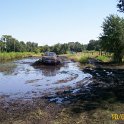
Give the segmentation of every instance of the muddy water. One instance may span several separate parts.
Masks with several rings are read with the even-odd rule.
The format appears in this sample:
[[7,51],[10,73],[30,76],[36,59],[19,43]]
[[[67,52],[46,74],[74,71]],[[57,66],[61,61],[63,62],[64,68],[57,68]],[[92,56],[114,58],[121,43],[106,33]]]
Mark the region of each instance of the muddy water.
[[78,63],[75,63],[71,61],[66,61],[61,65],[53,66],[49,66],[43,65],[36,67],[30,65],[35,62],[38,59],[34,58],[27,58],[29,59],[24,59],[11,62],[2,64],[0,64],[0,95],[3,96],[7,96],[10,98],[21,98],[30,99],[36,97],[41,97],[46,95],[49,96],[54,96],[56,93],[57,92],[61,90],[68,90],[73,89],[73,93],[74,92],[78,91],[78,85],[85,84],[87,84],[89,80],[92,76],[81,71]]

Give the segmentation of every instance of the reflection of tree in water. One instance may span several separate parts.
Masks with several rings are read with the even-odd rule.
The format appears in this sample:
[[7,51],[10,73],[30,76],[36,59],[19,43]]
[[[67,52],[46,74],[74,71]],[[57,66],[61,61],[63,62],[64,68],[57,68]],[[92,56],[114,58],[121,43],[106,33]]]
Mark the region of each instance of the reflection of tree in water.
[[56,75],[60,69],[62,67],[59,65],[56,66],[52,65],[54,66],[50,65],[52,66],[48,65],[44,65],[40,66],[34,66],[35,69],[39,69],[44,76],[56,76]]

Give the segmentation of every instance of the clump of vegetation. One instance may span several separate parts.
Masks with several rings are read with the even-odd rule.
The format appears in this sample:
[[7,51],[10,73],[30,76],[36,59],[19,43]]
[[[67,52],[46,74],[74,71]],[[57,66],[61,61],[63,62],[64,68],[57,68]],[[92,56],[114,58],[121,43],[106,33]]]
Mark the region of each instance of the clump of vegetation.
[[76,54],[66,54],[67,57],[73,61],[79,61],[79,56]]
[[81,56],[79,60],[80,63],[88,63],[88,61],[89,57],[87,56]]
[[107,56],[99,56],[97,57],[96,58],[96,59],[101,61],[104,62],[110,62],[111,60],[111,58]]

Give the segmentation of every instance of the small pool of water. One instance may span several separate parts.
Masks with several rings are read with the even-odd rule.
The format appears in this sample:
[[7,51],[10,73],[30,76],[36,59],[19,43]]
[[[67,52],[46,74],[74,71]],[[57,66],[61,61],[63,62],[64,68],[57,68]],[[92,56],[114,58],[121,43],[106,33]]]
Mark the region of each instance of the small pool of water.
[[65,61],[63,65],[51,66],[42,65],[39,67],[34,66],[36,67],[31,66],[32,63],[38,60],[39,59],[33,58],[27,58],[29,59],[24,59],[11,62],[2,64],[0,64],[0,66],[2,69],[0,71],[0,95],[8,95],[8,96],[13,98],[17,98],[21,97],[26,98],[38,97],[39,96],[41,97],[45,95],[53,95],[57,92],[61,90],[68,90],[71,88],[76,88],[78,84],[88,83],[88,81],[92,76],[89,74],[83,73],[83,71],[81,71],[79,66],[78,63],[76,63],[69,61]]

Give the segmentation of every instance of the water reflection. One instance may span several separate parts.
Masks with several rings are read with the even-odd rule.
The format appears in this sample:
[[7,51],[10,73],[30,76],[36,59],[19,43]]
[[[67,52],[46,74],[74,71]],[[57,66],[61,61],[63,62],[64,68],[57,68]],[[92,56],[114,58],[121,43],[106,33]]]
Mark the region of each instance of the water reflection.
[[42,75],[45,76],[49,77],[50,76],[56,76],[56,75],[59,71],[61,67],[60,65],[54,66],[50,65],[52,66],[48,65],[50,66],[40,65],[42,66],[34,66],[34,68],[40,71],[41,71]]

